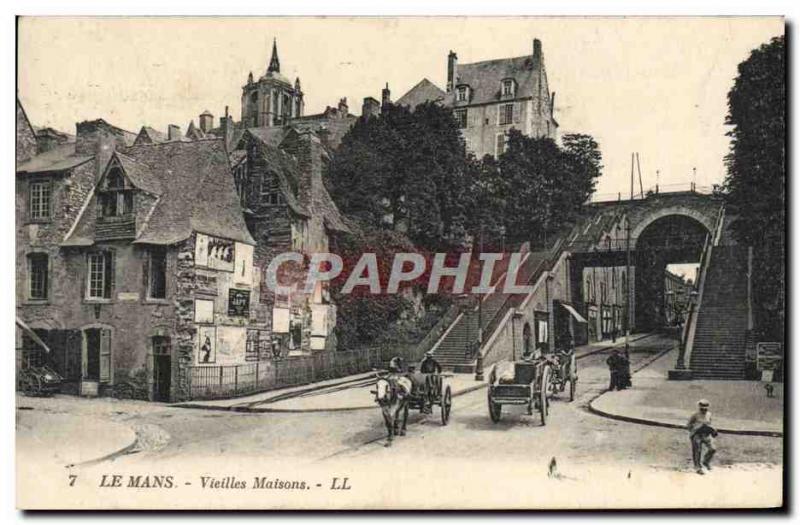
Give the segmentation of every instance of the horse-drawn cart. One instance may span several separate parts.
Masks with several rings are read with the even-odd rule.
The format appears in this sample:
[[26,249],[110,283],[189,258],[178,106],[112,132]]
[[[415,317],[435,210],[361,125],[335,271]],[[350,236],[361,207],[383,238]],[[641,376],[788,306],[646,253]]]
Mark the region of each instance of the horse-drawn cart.
[[569,384],[569,402],[574,401],[576,390],[576,386],[578,379],[576,357],[574,351],[569,352],[557,352],[552,359],[552,365],[549,385],[550,393],[553,395],[564,392],[567,388],[567,384]]
[[423,413],[426,405],[425,391],[428,391],[430,398],[429,402],[431,407],[438,406],[442,425],[448,425],[452,403],[452,394],[450,385],[445,385],[443,379],[445,378],[452,377],[452,374],[438,373],[428,373],[412,372],[411,376],[415,386],[412,390],[412,392],[408,399],[408,408],[418,410]]
[[409,410],[414,409],[424,412],[430,413],[433,406],[439,406],[442,425],[448,425],[452,404],[452,394],[450,385],[445,385],[443,379],[452,376],[452,374],[434,373],[418,373],[379,372],[377,377],[373,393],[382,413],[388,434],[387,446],[390,445],[395,435],[405,435]]
[[551,371],[549,363],[545,360],[534,360],[532,361],[500,362],[494,366],[490,374],[488,392],[488,407],[491,420],[495,423],[500,421],[503,405],[517,405],[526,407],[528,415],[533,415],[534,409],[539,412],[542,425],[545,425],[549,409],[548,392]]

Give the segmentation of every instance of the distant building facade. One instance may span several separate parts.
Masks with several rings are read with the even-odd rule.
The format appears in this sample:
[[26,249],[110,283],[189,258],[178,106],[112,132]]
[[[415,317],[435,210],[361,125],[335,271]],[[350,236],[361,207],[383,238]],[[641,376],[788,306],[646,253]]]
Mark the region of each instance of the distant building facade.
[[554,116],[555,93],[550,93],[540,39],[533,39],[532,54],[524,56],[491,60],[461,65],[455,52],[450,51],[447,61],[447,84],[445,90],[440,89],[427,79],[423,79],[408,92],[398,99],[396,103],[413,108],[424,102],[438,102],[453,108],[454,115],[460,127],[468,150],[481,159],[485,155],[498,156],[504,152],[508,133],[511,128],[521,131],[525,136],[556,138],[558,126]]
[[[627,272],[626,266],[615,266],[611,267],[583,267],[582,295],[585,305],[589,343],[623,336],[626,324]],[[634,281],[634,268],[631,268],[631,280]]]

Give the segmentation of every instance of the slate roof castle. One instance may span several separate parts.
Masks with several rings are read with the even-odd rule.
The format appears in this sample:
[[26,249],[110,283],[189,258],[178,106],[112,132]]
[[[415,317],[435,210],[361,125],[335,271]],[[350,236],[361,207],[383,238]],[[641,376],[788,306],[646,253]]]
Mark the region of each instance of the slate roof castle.
[[550,93],[540,39],[533,39],[532,54],[511,58],[503,58],[471,63],[459,64],[457,54],[450,50],[447,61],[447,83],[444,91],[426,78],[397,100],[396,104],[414,107],[426,101],[437,101],[453,109],[466,143],[467,149],[480,158],[486,155],[499,156],[505,149],[507,133],[513,127],[528,136],[556,138],[558,125],[554,115],[555,92]]
[[[425,102],[435,102],[452,108],[469,151],[479,158],[487,155],[498,156],[504,152],[509,129],[515,128],[527,136],[557,138],[558,124],[555,118],[555,92],[550,91],[540,39],[533,39],[531,54],[469,63],[459,63],[457,54],[451,50],[447,58],[446,88],[442,89],[425,77],[393,103],[413,108]],[[251,71],[241,90],[241,121],[235,122],[226,110],[217,127],[213,127],[213,115],[207,110],[199,116],[199,129],[191,121],[187,133],[187,138],[196,139],[211,135],[224,136],[229,147],[235,147],[246,129],[255,129],[264,137],[271,135],[273,144],[290,128],[299,131],[314,131],[330,151],[335,150],[348,130],[354,125],[358,117],[350,111],[346,98],[340,98],[335,107],[328,106],[322,113],[305,115],[304,94],[299,76],[293,82],[281,73],[277,42],[273,41],[271,57],[264,74],[256,79]],[[381,93],[381,100],[365,96],[361,110],[361,116],[379,114],[382,107],[392,102],[388,83]],[[155,140],[170,140],[169,136],[159,133]]]

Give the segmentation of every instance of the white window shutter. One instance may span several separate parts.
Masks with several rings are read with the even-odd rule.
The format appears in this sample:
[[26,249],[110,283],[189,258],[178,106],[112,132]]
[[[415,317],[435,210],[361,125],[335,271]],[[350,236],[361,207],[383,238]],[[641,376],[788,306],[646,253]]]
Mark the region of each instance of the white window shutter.
[[111,378],[111,332],[107,329],[102,329],[100,332],[100,376],[99,378],[101,382],[110,382]]

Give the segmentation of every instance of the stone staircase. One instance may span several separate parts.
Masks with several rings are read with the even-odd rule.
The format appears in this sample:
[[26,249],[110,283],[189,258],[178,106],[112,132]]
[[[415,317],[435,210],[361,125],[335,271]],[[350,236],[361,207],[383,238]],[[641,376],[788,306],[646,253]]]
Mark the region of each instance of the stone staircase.
[[[434,348],[435,357],[445,370],[461,373],[469,373],[474,371],[475,352],[477,348],[476,343],[478,339],[478,316],[477,308],[463,313],[443,336]],[[496,291],[483,297],[481,317],[481,324],[484,330],[484,341],[491,335],[486,329],[496,325],[495,319],[504,315],[511,306],[509,302],[510,295],[502,292],[505,281],[505,273],[492,282],[496,287]],[[517,284],[529,283],[537,274],[544,259],[545,254],[538,252],[529,254],[520,266],[517,278]]]
[[745,361],[746,333],[748,322],[747,283],[747,249],[740,246],[727,246],[717,245],[713,249],[703,292],[702,302],[698,312],[697,324],[690,361],[693,378],[700,379],[745,379]]

